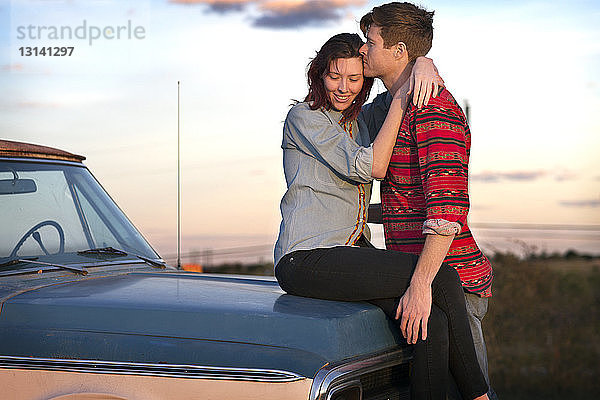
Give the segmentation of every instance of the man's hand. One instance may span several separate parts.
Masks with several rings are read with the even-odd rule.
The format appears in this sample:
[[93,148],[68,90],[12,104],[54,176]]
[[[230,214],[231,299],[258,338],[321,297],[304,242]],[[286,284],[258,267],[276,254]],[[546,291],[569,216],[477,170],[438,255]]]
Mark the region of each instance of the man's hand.
[[427,337],[427,326],[429,317],[431,312],[432,302],[432,292],[431,285],[427,284],[415,284],[413,281],[400,300],[396,314],[396,319],[401,319],[400,328],[403,335],[409,344],[415,344],[419,336],[419,328],[421,331],[421,336],[424,341]]
[[427,324],[431,312],[432,302],[432,283],[449,249],[455,234],[448,235],[428,234],[427,233],[423,249],[420,255],[408,288],[400,300],[396,315],[396,319],[401,318],[400,326],[403,336],[407,339],[408,343],[415,344],[419,336],[419,330],[420,328],[423,341],[427,338]]
[[409,93],[413,93],[413,104],[420,108],[424,105],[427,105],[431,97],[436,97],[440,88],[445,86],[443,79],[439,75],[438,71],[432,60],[426,57],[418,57],[413,67],[409,80]]

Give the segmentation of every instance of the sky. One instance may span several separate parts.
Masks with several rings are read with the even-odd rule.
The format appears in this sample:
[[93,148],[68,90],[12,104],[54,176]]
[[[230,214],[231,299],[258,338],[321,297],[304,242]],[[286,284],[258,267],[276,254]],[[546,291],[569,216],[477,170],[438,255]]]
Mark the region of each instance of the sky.
[[[179,81],[182,188],[182,244],[184,251],[274,244],[280,220],[279,202],[285,190],[280,150],[282,125],[291,102],[306,95],[305,66],[325,40],[338,32],[360,32],[358,21],[362,15],[381,2],[354,0],[140,0],[0,0],[0,137],[56,147],[87,156],[87,166],[161,255],[174,253],[176,235],[178,91]],[[457,101],[470,104],[472,139],[470,167],[471,224],[600,225],[600,35],[600,3],[592,1],[504,1],[434,0],[417,3],[435,12],[433,47],[429,54]],[[600,252],[597,231],[579,241],[560,237],[543,246],[560,249],[581,246],[583,250]],[[73,47],[71,56],[25,56],[26,47]],[[500,241],[482,228],[483,241],[492,248]],[[382,247],[381,231],[376,229],[374,241]],[[374,86],[373,95],[385,90],[380,82]],[[514,231],[505,232],[503,238],[510,241]]]

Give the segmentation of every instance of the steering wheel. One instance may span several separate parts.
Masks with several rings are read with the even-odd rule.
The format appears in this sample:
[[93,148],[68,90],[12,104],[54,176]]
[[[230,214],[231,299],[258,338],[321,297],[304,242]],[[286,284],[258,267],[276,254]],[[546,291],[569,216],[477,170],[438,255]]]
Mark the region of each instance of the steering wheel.
[[42,250],[46,255],[51,255],[46,249],[41,240],[40,234],[37,230],[45,226],[50,226],[54,227],[57,231],[59,235],[59,250],[56,254],[60,254],[64,253],[65,239],[65,235],[63,229],[58,222],[51,220],[47,220],[39,223],[34,226],[25,233],[17,243],[12,251],[8,257],[10,258],[16,257],[18,251],[26,240],[31,236],[36,240]]

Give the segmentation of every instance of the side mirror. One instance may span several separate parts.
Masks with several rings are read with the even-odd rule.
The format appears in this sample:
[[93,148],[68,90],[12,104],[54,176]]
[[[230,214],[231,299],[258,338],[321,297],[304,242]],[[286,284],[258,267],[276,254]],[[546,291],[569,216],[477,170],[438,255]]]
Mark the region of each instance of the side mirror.
[[28,179],[6,179],[4,180],[0,180],[0,195],[18,194],[33,193],[37,191],[37,187],[34,180]]

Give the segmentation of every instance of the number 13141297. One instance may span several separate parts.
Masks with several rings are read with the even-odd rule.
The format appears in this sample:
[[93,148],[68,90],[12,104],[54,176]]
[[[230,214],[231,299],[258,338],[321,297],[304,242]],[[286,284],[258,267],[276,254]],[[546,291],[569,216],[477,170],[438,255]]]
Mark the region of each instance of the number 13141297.
[[50,47],[20,47],[19,50],[21,56],[71,56],[75,47]]

